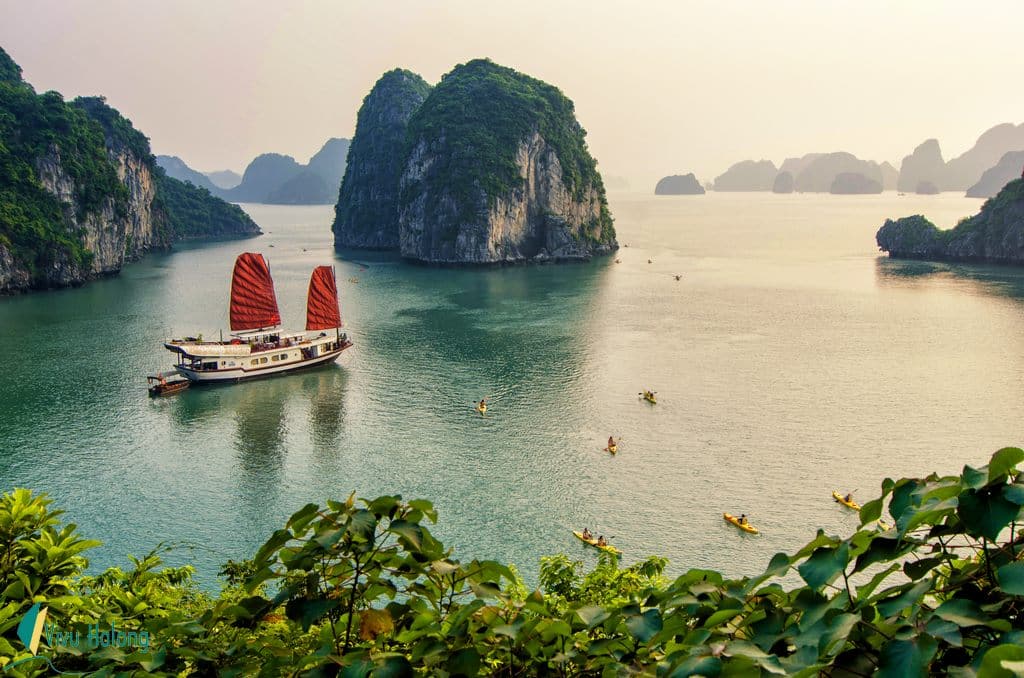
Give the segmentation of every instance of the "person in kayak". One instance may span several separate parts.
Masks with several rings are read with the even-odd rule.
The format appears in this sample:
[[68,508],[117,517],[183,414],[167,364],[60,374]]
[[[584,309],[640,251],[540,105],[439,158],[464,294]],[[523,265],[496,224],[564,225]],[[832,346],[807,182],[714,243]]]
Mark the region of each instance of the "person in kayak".
[[844,501],[848,503],[852,503],[852,493],[845,494]]
[[610,436],[608,440],[608,448],[611,449],[616,447],[616,442],[613,436]]
[[747,525],[748,523],[747,519],[745,514],[741,514],[740,518],[739,519],[739,523],[742,525]]
[[582,535],[585,540],[589,540],[593,539],[593,535],[592,534],[587,527],[584,527],[583,532],[582,530]]
[[598,547],[603,547],[607,546],[607,543],[604,538],[602,534],[601,536],[598,537],[597,544]]

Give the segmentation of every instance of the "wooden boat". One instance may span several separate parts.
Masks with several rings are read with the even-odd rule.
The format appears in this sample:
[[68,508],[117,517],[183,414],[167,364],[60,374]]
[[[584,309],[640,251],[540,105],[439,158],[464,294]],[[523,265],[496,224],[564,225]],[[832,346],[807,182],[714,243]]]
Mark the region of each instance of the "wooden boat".
[[334,270],[331,266],[318,266],[311,276],[307,299],[306,332],[285,332],[280,329],[281,320],[269,267],[262,254],[244,253],[237,258],[232,277],[229,315],[232,338],[227,341],[203,341],[201,336],[167,340],[163,346],[177,355],[176,372],[192,382],[234,382],[293,371],[334,362],[352,343],[340,329],[342,325]]
[[174,395],[183,391],[190,387],[191,382],[186,379],[175,379],[179,374],[175,371],[170,371],[147,376],[148,388],[149,395],[153,397]]

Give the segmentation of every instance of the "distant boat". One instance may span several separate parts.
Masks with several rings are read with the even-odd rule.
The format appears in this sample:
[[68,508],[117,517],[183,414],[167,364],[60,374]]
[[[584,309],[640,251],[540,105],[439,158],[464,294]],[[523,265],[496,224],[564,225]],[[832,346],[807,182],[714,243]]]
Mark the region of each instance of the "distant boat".
[[313,270],[308,290],[306,332],[285,332],[280,329],[281,320],[269,267],[263,256],[257,253],[243,253],[236,260],[231,284],[230,319],[231,339],[227,341],[203,341],[202,336],[168,340],[163,346],[177,355],[176,372],[192,382],[231,382],[289,372],[335,361],[353,343],[339,330],[342,326],[334,270],[332,266],[320,266]]

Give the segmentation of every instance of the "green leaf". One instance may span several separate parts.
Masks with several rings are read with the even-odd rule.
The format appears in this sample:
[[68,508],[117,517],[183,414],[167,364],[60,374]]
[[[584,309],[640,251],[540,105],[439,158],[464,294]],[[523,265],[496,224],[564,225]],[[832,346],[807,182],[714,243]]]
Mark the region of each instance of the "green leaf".
[[1002,492],[1005,499],[1010,502],[1019,505],[1024,505],[1024,484],[1016,483],[1004,485]]
[[961,627],[966,627],[978,625],[988,625],[990,620],[973,601],[961,598],[956,598],[943,603],[933,612],[936,617],[952,622]]
[[719,610],[710,615],[703,624],[703,628],[712,628],[724,622],[732,619],[742,614],[742,609],[728,609],[724,610]]
[[917,481],[910,479],[901,479],[894,488],[889,507],[889,512],[893,519],[898,521],[901,516],[912,504],[912,496],[914,492],[918,487]]
[[1024,660],[1024,647],[1012,644],[1003,644],[992,648],[985,652],[982,658],[981,665],[977,673],[977,678],[1013,678],[1021,673],[1012,670],[1004,665],[1004,663],[1017,662]]
[[704,656],[693,656],[687,658],[668,674],[669,678],[683,678],[696,675],[711,678],[718,676],[721,672],[722,668],[722,664],[719,658],[712,656],[702,655]]
[[592,628],[606,620],[611,614],[601,606],[585,606],[576,610],[576,613],[587,628]]
[[965,489],[977,489],[983,487],[987,482],[988,477],[986,472],[972,467],[966,464],[962,473],[962,484]]
[[404,520],[399,519],[391,522],[389,527],[389,531],[399,535],[408,541],[417,551],[421,549],[422,538],[423,534],[422,528],[418,525]]
[[311,625],[320,619],[330,611],[338,607],[342,602],[338,599],[296,599],[288,602],[286,606],[286,613],[289,619],[300,622],[304,631],[308,631]]
[[906,575],[912,580],[917,580],[942,563],[943,559],[940,557],[934,557],[930,558],[926,558],[916,561],[907,561],[904,565],[903,569]]
[[784,674],[787,672],[781,666],[777,657],[766,653],[757,646],[747,641],[737,640],[729,643],[723,653],[725,656],[734,657],[744,657],[752,660],[756,663],[764,670],[773,674]]
[[943,640],[955,647],[960,647],[964,644],[960,628],[957,624],[933,616],[928,622],[926,626],[926,632],[935,637]]
[[629,616],[626,620],[626,626],[632,636],[641,642],[646,642],[662,629],[663,623],[659,610],[655,609],[650,609],[642,614]]
[[413,670],[408,660],[405,656],[395,653],[382,657],[378,656],[375,668],[372,673],[373,678],[402,678],[413,675]]
[[891,617],[915,604],[924,594],[932,588],[934,581],[930,579],[923,579],[910,586],[904,585],[902,593],[894,597],[883,600],[878,603],[877,607],[882,616],[887,618]]
[[806,561],[798,566],[798,572],[811,588],[817,589],[829,583],[834,579],[844,570],[848,563],[848,556],[849,552],[847,543],[843,543],[837,548],[830,548],[824,547],[816,549]]
[[969,535],[976,536],[983,536],[991,540],[996,540],[1003,529],[1019,515],[1021,507],[1006,500],[999,491],[998,487],[979,490],[969,490],[961,495],[957,513]]
[[453,678],[457,678],[461,676],[468,677],[474,677],[479,673],[481,661],[479,653],[475,648],[469,647],[460,650],[454,653],[449,660],[446,667],[448,672]]
[[1015,562],[1002,566],[997,571],[998,579],[1000,587],[1004,592],[1011,595],[1024,596],[1024,562]]
[[1009,447],[998,450],[992,457],[988,465],[988,482],[991,483],[998,478],[1005,476],[1015,469],[1017,465],[1024,461],[1024,450],[1014,447]]
[[892,640],[883,648],[881,654],[879,668],[875,675],[878,678],[908,678],[912,676],[925,676],[925,659],[917,642],[910,640]]
[[864,525],[873,521],[877,520],[881,517],[881,513],[883,502],[883,498],[879,498],[867,502],[861,506],[860,515],[861,524]]

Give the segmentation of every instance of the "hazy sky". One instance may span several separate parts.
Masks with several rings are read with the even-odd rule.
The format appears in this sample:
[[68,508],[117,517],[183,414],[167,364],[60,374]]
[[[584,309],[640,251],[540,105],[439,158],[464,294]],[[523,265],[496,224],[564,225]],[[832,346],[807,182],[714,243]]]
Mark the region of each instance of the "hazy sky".
[[257,153],[273,151],[292,155],[304,163],[330,136],[352,136],[359,103],[382,72],[396,66],[410,68],[432,83],[457,63],[484,56],[559,86],[573,101],[603,174],[626,176],[636,189],[646,190],[658,176],[692,171],[707,181],[738,160],[768,158],[775,162],[808,152],[846,150],[864,158],[896,163],[926,137],[938,137],[946,159],[964,152],[981,132],[999,122],[1024,122],[1024,90],[1022,86],[1024,2],[825,2],[627,2],[577,1],[329,2],[181,0],[0,0],[0,44],[24,68],[24,76],[39,90],[56,89],[68,97],[100,93],[150,137],[155,153],[179,155],[195,169],[242,169]]

